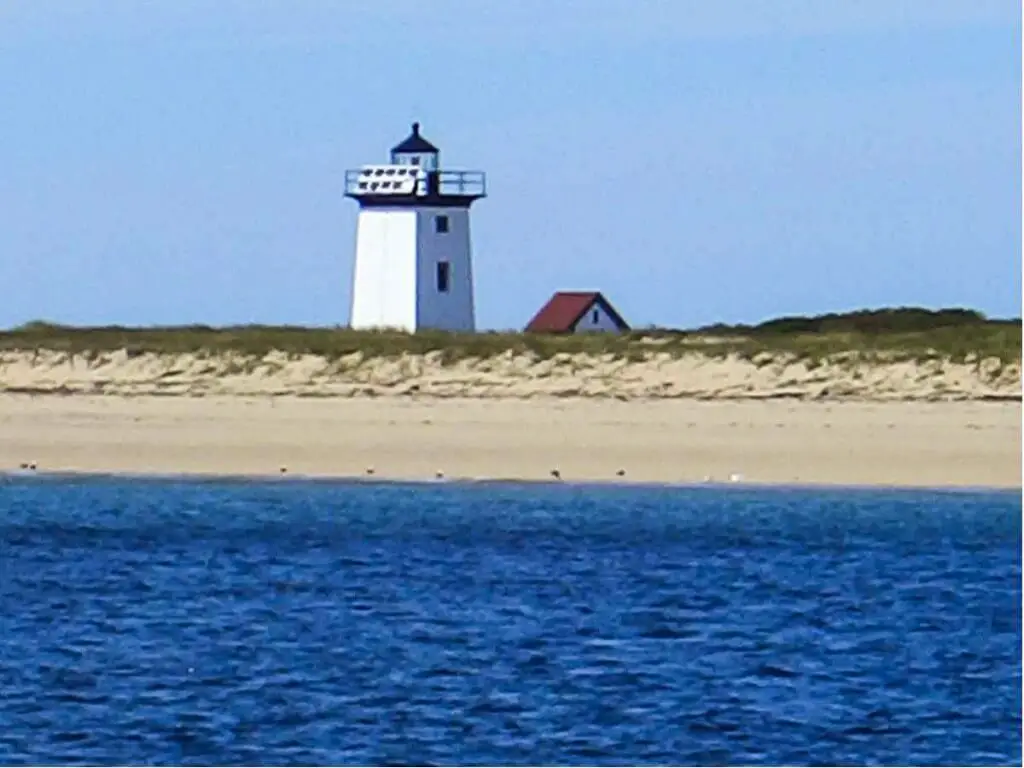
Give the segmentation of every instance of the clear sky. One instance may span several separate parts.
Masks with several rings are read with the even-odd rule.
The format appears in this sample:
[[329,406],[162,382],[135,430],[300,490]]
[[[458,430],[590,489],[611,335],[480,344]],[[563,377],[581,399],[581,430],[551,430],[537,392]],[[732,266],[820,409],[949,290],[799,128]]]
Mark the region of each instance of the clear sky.
[[75,324],[247,323],[343,324],[347,321],[357,205],[341,195],[344,169],[379,161],[418,119],[448,166],[487,170],[490,196],[472,209],[478,322],[488,328],[521,327],[554,290],[602,290],[633,325],[687,326],[888,305],[969,306],[999,317],[1021,314],[1021,20],[1018,0],[334,0],[1,0],[0,22],[0,327],[41,318]]

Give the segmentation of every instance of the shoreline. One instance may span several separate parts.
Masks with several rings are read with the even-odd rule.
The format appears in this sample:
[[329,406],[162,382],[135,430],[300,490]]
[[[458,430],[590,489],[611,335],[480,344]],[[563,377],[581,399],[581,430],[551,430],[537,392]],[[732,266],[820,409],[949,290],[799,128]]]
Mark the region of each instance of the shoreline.
[[537,486],[574,489],[659,490],[685,491],[714,490],[788,492],[918,493],[951,494],[1009,494],[1021,492],[1024,486],[914,485],[767,482],[715,480],[691,482],[632,481],[627,478],[579,480],[496,477],[454,477],[436,478],[345,475],[252,473],[248,474],[205,472],[160,473],[127,471],[41,470],[0,469],[0,482],[10,480],[30,480],[42,483],[79,481],[180,482],[195,484],[251,485],[304,484],[331,486],[393,486],[508,487]]
[[291,480],[426,482],[471,483],[540,483],[739,487],[749,486],[1016,489],[1021,487],[1021,404],[1017,402],[840,402],[697,400],[616,400],[585,398],[492,399],[243,397],[89,396],[0,394],[0,472],[17,473],[21,465],[36,464],[38,477],[64,473]]

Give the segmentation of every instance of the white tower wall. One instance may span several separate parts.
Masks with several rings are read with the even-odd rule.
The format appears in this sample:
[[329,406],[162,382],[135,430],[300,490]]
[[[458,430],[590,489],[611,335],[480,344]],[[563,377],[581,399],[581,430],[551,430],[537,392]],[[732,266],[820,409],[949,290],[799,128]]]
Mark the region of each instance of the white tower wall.
[[416,277],[415,260],[417,248],[417,215],[415,210],[406,208],[386,209],[361,209],[358,217],[350,324],[354,329],[391,328],[412,331],[416,329]]
[[[468,208],[415,206],[409,207],[362,208],[358,217],[350,326],[357,329],[390,328],[412,332],[421,329],[473,332],[475,328],[472,267]],[[439,217],[446,219],[439,227]]]

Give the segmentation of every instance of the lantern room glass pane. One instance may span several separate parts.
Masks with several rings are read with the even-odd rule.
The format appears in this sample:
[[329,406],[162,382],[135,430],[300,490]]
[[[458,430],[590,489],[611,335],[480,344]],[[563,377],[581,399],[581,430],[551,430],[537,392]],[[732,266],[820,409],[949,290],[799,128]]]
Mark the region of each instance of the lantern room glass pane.
[[397,153],[392,153],[392,164],[418,166],[427,171],[433,171],[438,169],[438,157],[437,153]]

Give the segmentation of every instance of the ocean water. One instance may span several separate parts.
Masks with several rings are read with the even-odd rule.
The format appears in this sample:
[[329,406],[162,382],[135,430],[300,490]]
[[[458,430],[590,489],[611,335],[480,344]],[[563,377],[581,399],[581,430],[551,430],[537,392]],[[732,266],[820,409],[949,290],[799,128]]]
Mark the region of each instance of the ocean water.
[[0,478],[0,764],[417,764],[535,765],[750,764],[1021,764],[1021,501],[1018,493],[480,485],[86,479]]

